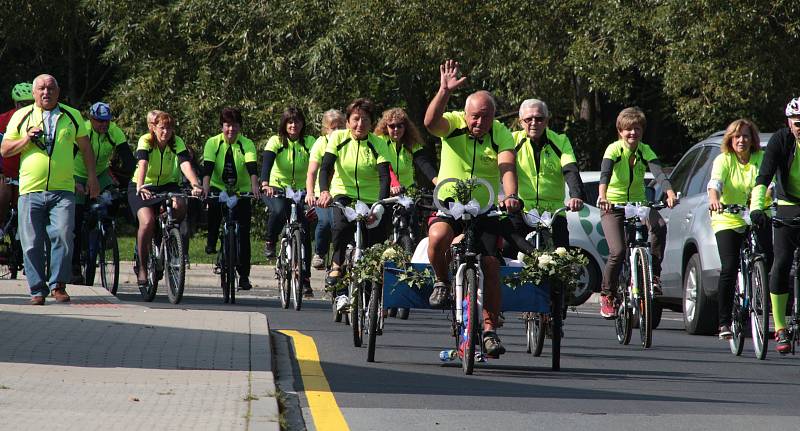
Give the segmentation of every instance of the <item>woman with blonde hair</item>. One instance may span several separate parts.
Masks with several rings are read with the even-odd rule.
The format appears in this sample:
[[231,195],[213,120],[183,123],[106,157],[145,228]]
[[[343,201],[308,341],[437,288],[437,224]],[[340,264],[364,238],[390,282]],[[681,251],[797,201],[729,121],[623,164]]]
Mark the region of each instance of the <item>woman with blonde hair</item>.
[[319,182],[317,175],[328,143],[329,135],[334,131],[346,128],[346,120],[344,115],[340,110],[330,109],[323,114],[320,135],[313,145],[311,150],[306,181],[306,203],[310,206],[314,206],[317,217],[317,222],[315,230],[315,253],[311,262],[312,267],[318,270],[326,269],[325,262],[330,245],[332,225],[332,209],[316,206],[316,200],[320,193]]
[[[747,224],[741,213],[733,214],[723,212],[724,205],[739,205],[743,207],[747,204],[762,162],[764,153],[760,147],[759,133],[755,124],[745,119],[738,119],[729,124],[721,142],[721,153],[714,159],[710,181],[707,187],[711,225],[716,237],[721,266],[720,275],[718,282],[718,310],[719,338],[725,340],[732,336],[731,326],[734,289],[739,268],[739,250],[744,239]],[[772,234],[770,225],[755,228],[758,241],[767,258],[767,267],[771,267],[772,255]]]

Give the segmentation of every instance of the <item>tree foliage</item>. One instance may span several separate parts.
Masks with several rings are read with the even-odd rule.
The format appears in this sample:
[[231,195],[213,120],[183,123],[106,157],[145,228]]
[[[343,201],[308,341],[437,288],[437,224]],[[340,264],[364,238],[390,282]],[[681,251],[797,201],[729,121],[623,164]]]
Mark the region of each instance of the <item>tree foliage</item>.
[[767,132],[782,125],[782,106],[799,92],[800,5],[796,1],[708,0],[653,0],[541,1],[530,3],[506,0],[479,2],[375,0],[253,0],[133,1],[67,0],[60,2],[33,1],[4,5],[0,23],[6,31],[0,37],[0,56],[5,72],[0,80],[2,89],[47,70],[58,77],[73,103],[83,108],[100,97],[112,103],[121,124],[131,136],[145,131],[144,117],[151,108],[169,111],[179,120],[179,134],[196,148],[218,130],[217,117],[221,106],[240,106],[245,114],[245,134],[261,142],[274,133],[281,111],[290,104],[303,108],[315,126],[325,109],[342,108],[355,97],[370,97],[383,107],[403,106],[418,123],[438,84],[438,65],[446,58],[458,59],[469,78],[467,87],[452,98],[451,108],[460,109],[468,92],[485,88],[495,93],[502,114],[512,121],[520,102],[533,96],[547,101],[554,116],[551,126],[569,133],[587,168],[598,168],[600,153],[615,136],[614,120],[621,107],[639,104],[649,116],[645,139],[666,159],[673,160],[696,139],[722,128],[738,117],[752,118]]

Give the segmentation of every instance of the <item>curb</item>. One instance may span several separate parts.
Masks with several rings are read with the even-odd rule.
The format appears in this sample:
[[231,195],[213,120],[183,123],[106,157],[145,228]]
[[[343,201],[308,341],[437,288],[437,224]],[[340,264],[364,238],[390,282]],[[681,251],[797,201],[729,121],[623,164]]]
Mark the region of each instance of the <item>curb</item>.
[[[274,377],[271,338],[268,322],[266,316],[260,313],[251,313],[251,357],[250,390],[251,399],[248,420],[248,429],[256,431],[280,431],[280,411]],[[257,371],[262,364],[267,367],[267,371]]]

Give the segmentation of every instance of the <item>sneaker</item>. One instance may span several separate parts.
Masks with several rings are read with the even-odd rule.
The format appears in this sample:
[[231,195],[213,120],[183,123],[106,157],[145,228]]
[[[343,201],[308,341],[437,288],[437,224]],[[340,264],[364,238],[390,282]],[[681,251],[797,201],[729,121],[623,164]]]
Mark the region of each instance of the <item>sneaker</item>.
[[63,284],[59,283],[56,287],[51,290],[51,294],[56,300],[56,301],[61,303],[70,302],[71,298],[67,293],[65,288]]
[[311,266],[315,269],[320,270],[324,270],[325,268],[325,261],[320,255],[316,254],[312,257]]
[[608,319],[614,319],[616,312],[613,302],[613,298],[609,295],[602,295],[600,299],[600,313],[603,318]]
[[484,348],[487,355],[495,357],[504,354],[506,350],[496,333],[492,331],[485,331],[484,333],[483,340]]
[[240,276],[239,281],[239,290],[244,290],[242,291],[250,290],[252,289],[252,285],[249,280],[249,277],[244,277]]
[[266,241],[265,244],[264,249],[264,253],[267,258],[270,258],[275,257],[275,246],[274,242],[270,241]]
[[718,335],[720,340],[730,340],[733,336],[730,326],[730,325],[725,324],[727,325],[721,325],[719,328],[719,335]]
[[652,284],[653,286],[653,292],[654,296],[662,296],[663,294],[660,278],[659,276],[653,276]]
[[336,299],[336,308],[338,312],[345,312],[349,306],[350,303],[349,298],[347,295],[339,295]]
[[445,282],[437,281],[434,285],[432,294],[430,295],[429,302],[431,308],[438,309],[445,308],[448,303],[450,288],[449,284]]
[[781,329],[776,331],[775,336],[776,344],[777,342],[776,349],[780,354],[788,354],[791,350],[791,344],[789,340],[785,329]]

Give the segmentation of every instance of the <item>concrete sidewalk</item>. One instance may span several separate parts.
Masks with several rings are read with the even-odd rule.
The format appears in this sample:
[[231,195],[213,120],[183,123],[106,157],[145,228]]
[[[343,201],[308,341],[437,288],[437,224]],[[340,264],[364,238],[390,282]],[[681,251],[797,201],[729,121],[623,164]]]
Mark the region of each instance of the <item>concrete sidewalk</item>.
[[45,306],[30,306],[26,280],[0,280],[0,428],[11,430],[279,430],[279,415],[272,370],[268,324],[264,315],[250,312],[159,309],[121,303],[102,288],[68,285],[67,290],[72,297],[71,303],[59,304],[50,296]]

